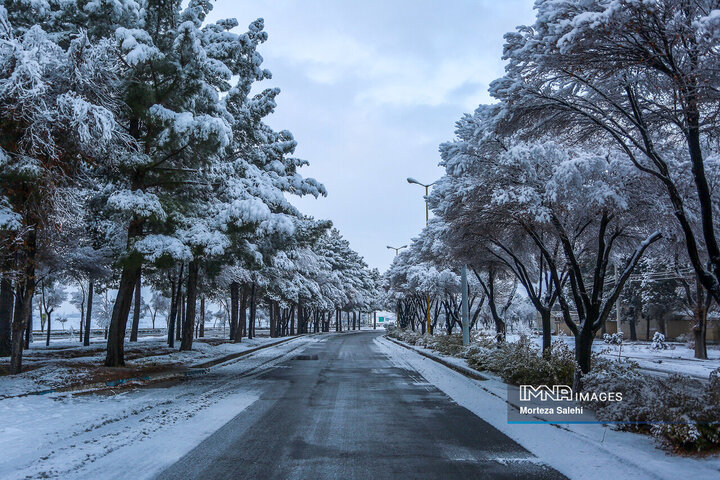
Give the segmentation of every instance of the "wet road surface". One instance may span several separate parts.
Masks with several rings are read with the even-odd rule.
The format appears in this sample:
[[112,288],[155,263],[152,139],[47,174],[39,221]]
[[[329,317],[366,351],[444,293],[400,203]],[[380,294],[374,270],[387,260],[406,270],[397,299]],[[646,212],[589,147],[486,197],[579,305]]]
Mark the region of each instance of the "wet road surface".
[[292,359],[248,381],[248,388],[260,391],[260,399],[217,431],[160,475],[159,479],[428,479],[519,479],[558,479],[565,478],[495,428],[455,402],[424,379],[416,372],[398,368],[375,346],[373,340],[380,332],[329,334],[326,340],[312,344]]

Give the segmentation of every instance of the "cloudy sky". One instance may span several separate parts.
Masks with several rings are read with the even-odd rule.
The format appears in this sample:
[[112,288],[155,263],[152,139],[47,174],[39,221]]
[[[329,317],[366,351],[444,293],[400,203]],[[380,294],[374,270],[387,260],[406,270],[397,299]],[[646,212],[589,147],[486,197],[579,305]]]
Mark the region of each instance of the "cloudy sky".
[[217,0],[210,20],[235,16],[243,28],[256,18],[264,18],[269,40],[259,49],[274,77],[264,86],[281,88],[277,111],[268,121],[275,129],[290,129],[299,143],[297,156],[311,161],[302,174],[317,178],[328,188],[327,198],[294,200],[301,210],[316,217],[331,219],[370,266],[385,270],[395,254],[385,247],[407,244],[424,226],[423,188],[405,182],[408,175],[428,184],[440,176],[438,144],[453,138],[454,122],[479,104],[490,101],[487,91],[488,83],[503,73],[501,57],[504,33],[533,20],[532,0],[370,0],[362,1],[268,0]]

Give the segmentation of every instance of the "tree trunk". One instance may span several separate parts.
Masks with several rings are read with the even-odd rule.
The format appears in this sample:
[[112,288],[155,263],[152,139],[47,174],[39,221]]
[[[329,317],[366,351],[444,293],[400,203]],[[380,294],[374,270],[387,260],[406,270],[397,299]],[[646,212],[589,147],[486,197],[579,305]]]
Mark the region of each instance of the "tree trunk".
[[46,347],[48,347],[50,343],[51,325],[51,317],[52,311],[46,313],[47,318],[47,322],[46,343]]
[[377,327],[377,318],[376,311],[374,311],[373,314],[373,329],[376,329]]
[[107,350],[105,362],[105,366],[110,367],[117,367],[125,365],[124,356],[124,342],[128,317],[131,306],[134,288],[137,278],[140,263],[139,259],[134,259],[123,267],[118,290],[112,313],[108,334]]
[[[697,324],[693,331],[695,345],[694,346],[694,357],[698,359],[707,359],[706,332],[707,326],[707,322],[705,317],[701,323]],[[706,316],[706,312],[701,312],[698,316]],[[696,321],[700,319],[696,317]]]
[[661,334],[666,335],[665,315],[663,312],[661,315],[660,313],[658,320],[657,319],[658,326],[658,330]]
[[11,328],[13,312],[13,299],[12,282],[7,276],[3,276],[0,282],[0,357],[11,355]]
[[282,336],[282,326],[283,322],[282,311],[279,301],[275,301],[275,315],[277,320],[276,321],[276,337],[278,337]]
[[[32,301],[35,288],[35,269],[36,235],[35,228],[30,229],[26,243],[25,256],[25,266],[22,280],[17,282],[15,292],[16,296],[15,309],[13,317],[13,322],[11,326],[11,353],[10,374],[16,374],[20,373],[22,368],[23,336],[29,325],[31,329]],[[29,335],[26,341],[29,342]]]
[[303,327],[304,321],[304,307],[301,298],[298,298],[297,311],[297,333],[300,334],[304,333]]
[[637,337],[636,324],[637,320],[635,315],[634,315],[629,318],[628,324],[629,323],[630,336],[630,340],[633,341],[637,341]]
[[543,340],[542,341],[542,351],[546,353],[549,349],[552,341],[551,336],[551,328],[552,313],[549,308],[541,311],[540,313],[541,317],[542,331]]
[[707,312],[710,302],[708,297],[706,300],[706,291],[698,279],[696,282],[696,308],[694,309],[695,323],[693,330],[695,344],[694,349],[694,357],[700,359],[707,359],[706,333],[707,331]]
[[22,356],[23,348],[29,348],[30,336],[27,331],[32,329],[32,322],[30,321],[32,313],[32,296],[34,292],[34,278],[31,280],[16,283],[16,290],[13,320],[11,327],[11,358],[10,373],[15,374],[20,373],[22,368]]
[[276,320],[275,331],[275,335],[276,337],[280,337],[282,333],[281,331],[282,321],[282,316],[281,311],[280,304],[277,300],[275,303],[275,316]]
[[718,281],[720,281],[720,249],[715,234],[715,226],[713,218],[713,207],[712,191],[708,183],[704,168],[704,159],[701,145],[700,122],[700,116],[695,100],[695,94],[691,93],[688,98],[690,105],[684,109],[688,125],[686,136],[691,163],[691,168],[698,198],[703,238],[711,267],[712,275],[708,275],[701,266],[696,254],[690,257],[697,274],[698,282],[714,297],[716,302],[720,303],[720,291]]
[[290,324],[290,335],[295,335],[295,307],[294,305],[291,311]]
[[204,338],[205,323],[205,298],[203,295],[200,300],[200,319],[199,336],[200,338]]
[[230,338],[232,341],[237,342],[241,336],[237,330],[240,330],[238,317],[239,285],[237,282],[231,282],[230,287]]
[[29,348],[31,342],[34,341],[33,336],[33,325],[32,308],[29,309],[28,316],[27,327],[25,333],[25,349]]
[[85,316],[85,301],[84,296],[83,298],[80,305],[81,313],[80,311],[79,332],[79,342],[83,342],[83,328]]
[[177,283],[177,290],[175,279],[171,280],[171,305],[168,324],[168,346],[172,348],[175,342],[175,328],[178,315],[178,307],[180,296],[182,276],[183,275],[184,263],[181,263]]
[[133,319],[131,328],[130,341],[133,342],[137,342],[140,316],[142,303],[141,294],[141,268],[138,268],[136,281],[135,285]]
[[496,331],[496,338],[498,342],[504,342],[506,335],[506,325],[503,313],[503,317],[501,317],[497,309],[497,306],[495,300],[495,283],[496,273],[494,268],[488,268],[488,279],[487,283],[482,279],[478,272],[473,269],[475,275],[484,291],[485,292],[492,318],[494,322]]
[[178,289],[179,289],[178,304],[178,319],[176,322],[175,339],[176,341],[181,340],[182,336],[182,326],[183,328],[186,313],[185,300],[185,295],[182,290],[182,282],[179,282]]
[[198,260],[192,260],[189,264],[188,274],[187,297],[187,307],[183,325],[182,340],[180,348],[181,351],[187,351],[192,350],[192,346],[196,313],[197,291],[199,268]]
[[274,304],[273,300],[269,299],[268,300],[269,325],[269,333],[271,338],[275,338],[275,325],[276,321],[274,309]]
[[247,337],[247,313],[248,293],[246,285],[243,285],[240,295],[239,322],[236,342],[240,342],[243,335]]
[[250,297],[250,306],[249,304],[250,312],[248,326],[247,328],[248,332],[247,338],[251,340],[254,336],[255,332],[256,306],[256,284],[253,282],[251,286]]
[[590,371],[592,354],[592,346],[594,338],[594,335],[591,328],[582,328],[575,338],[575,344],[576,362],[579,367],[575,372],[573,390],[578,391],[582,391],[582,376]]

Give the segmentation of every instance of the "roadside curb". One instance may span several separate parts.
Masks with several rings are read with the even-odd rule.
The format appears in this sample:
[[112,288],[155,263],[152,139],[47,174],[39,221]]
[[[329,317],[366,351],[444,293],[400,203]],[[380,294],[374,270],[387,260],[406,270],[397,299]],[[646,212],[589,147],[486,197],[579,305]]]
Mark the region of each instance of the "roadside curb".
[[414,346],[409,345],[394,339],[388,336],[384,336],[384,338],[398,345],[415,352],[438,363],[467,377],[481,381],[485,381],[489,379],[469,367],[466,367],[449,362],[441,357],[425,352]]
[[185,370],[172,370],[134,377],[84,384],[80,384],[22,393],[17,395],[0,395],[0,400],[33,396],[38,396],[56,393],[68,394],[73,393],[84,393],[129,385],[140,385],[154,382],[194,377],[209,374],[212,368],[261,350],[279,345],[301,337],[301,335],[296,335],[282,340],[224,356],[189,367]]
[[231,354],[189,367],[195,369],[204,369],[208,371],[211,368],[231,360],[253,353],[260,350],[285,343],[300,337],[300,335],[294,335],[296,336],[287,337],[281,340],[265,345],[263,345],[239,352]]

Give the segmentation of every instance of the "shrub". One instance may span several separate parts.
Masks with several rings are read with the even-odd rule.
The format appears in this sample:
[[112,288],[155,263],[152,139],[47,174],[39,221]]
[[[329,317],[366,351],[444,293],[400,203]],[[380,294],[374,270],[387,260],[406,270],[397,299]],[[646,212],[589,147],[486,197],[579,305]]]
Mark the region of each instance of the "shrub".
[[575,366],[574,354],[564,342],[554,342],[544,355],[537,346],[528,337],[522,336],[518,342],[489,345],[474,345],[467,348],[466,355],[468,365],[475,369],[490,371],[500,375],[505,381],[516,384],[539,385],[571,384]]
[[419,332],[415,332],[410,330],[404,330],[395,326],[388,326],[386,329],[386,335],[406,343],[413,345],[418,345],[422,340],[423,336]]
[[[622,422],[615,425],[617,429],[648,433],[675,450],[688,451],[708,451],[720,449],[720,367],[713,372],[708,383],[680,375],[658,377],[642,374],[637,363],[627,359],[616,360],[594,355],[591,372],[581,377],[585,391],[600,392],[621,392],[624,399],[620,402],[587,401],[582,404],[594,411],[599,420],[609,422]],[[518,342],[509,343],[499,342],[489,336],[477,336],[469,346],[464,348],[460,335],[422,336],[417,332],[388,329],[388,335],[410,344],[423,345],[442,353],[466,358],[469,367],[495,373],[508,383],[532,385],[571,385],[576,365],[573,350],[564,342],[556,340],[544,354],[528,337],[522,336]],[[660,345],[656,349],[667,348],[662,334],[656,333],[652,343]]]
[[621,345],[623,341],[623,335],[622,333],[618,333],[610,334],[606,333],[602,335],[604,343],[614,345]]
[[628,422],[616,424],[615,428],[649,433],[675,450],[690,451],[717,450],[720,446],[720,382],[717,371],[712,373],[709,384],[685,376],[675,375],[660,377],[642,375],[636,362],[598,359],[593,371],[583,377],[584,388],[589,391],[614,391],[623,393],[622,402],[583,402],[596,413],[598,420],[613,422]]
[[463,352],[465,348],[463,344],[462,334],[457,334],[455,335],[445,335],[438,337],[438,340],[436,344],[433,348],[442,354],[448,355],[457,356]]
[[668,348],[667,344],[665,342],[665,337],[662,333],[658,332],[656,332],[653,336],[651,347],[654,350],[663,350]]

